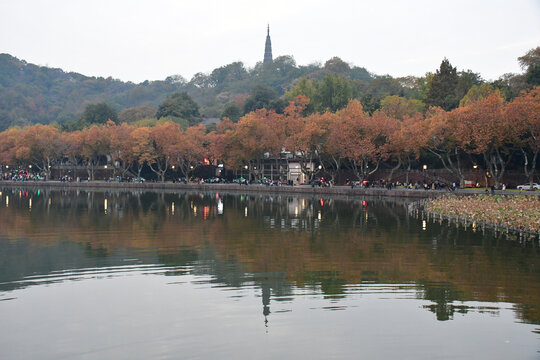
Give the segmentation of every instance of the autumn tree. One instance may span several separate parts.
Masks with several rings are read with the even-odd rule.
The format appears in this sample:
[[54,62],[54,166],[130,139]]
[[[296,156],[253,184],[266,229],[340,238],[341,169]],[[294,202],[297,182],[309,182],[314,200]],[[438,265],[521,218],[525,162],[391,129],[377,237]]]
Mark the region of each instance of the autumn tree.
[[64,144],[62,140],[60,131],[56,128],[50,125],[43,125],[39,124],[24,129],[18,140],[18,149],[24,149],[25,154],[22,157],[45,174],[46,179],[51,179],[51,167],[61,159],[65,150]]
[[134,139],[131,135],[135,129],[133,126],[126,123],[119,125],[111,124],[104,129],[108,134],[110,141],[110,146],[109,146],[111,161],[115,172],[119,171],[122,177],[124,177],[135,160],[133,152],[132,153]]
[[510,103],[506,105],[505,114],[510,123],[510,126],[514,135],[514,142],[519,148],[523,157],[523,162],[524,172],[531,186],[536,172],[536,168],[538,161],[538,155],[540,151],[540,86],[537,86],[529,92],[524,92]]
[[335,180],[347,155],[340,151],[340,143],[343,135],[343,131],[347,131],[339,116],[336,113],[326,112],[316,118],[315,121],[322,130],[319,143],[316,147],[321,160],[321,164],[323,167],[325,172],[329,173],[331,177],[331,181],[335,181]]
[[101,159],[105,158],[110,152],[110,139],[107,130],[96,125],[94,125],[89,128],[83,129],[80,133],[80,139],[81,141],[80,146],[81,154],[87,170],[88,176],[92,181],[95,180],[95,169],[97,165],[99,165]]
[[468,142],[468,151],[483,156],[487,170],[498,187],[513,153],[511,135],[512,133],[509,121],[504,117],[504,103],[499,94],[491,94],[486,98],[454,111],[463,130],[458,133],[462,141]]
[[321,137],[323,131],[318,125],[316,119],[318,114],[314,114],[304,117],[303,113],[309,100],[303,96],[297,96],[294,102],[290,102],[289,106],[285,110],[286,122],[284,128],[284,147],[294,154],[299,163],[302,173],[307,176],[309,182],[311,182],[316,171],[314,168],[314,161],[317,157],[317,147],[319,146]]
[[361,181],[378,170],[381,161],[387,158],[388,154],[388,135],[387,128],[389,120],[387,116],[381,112],[376,112],[372,117],[364,113],[361,103],[356,100],[352,100],[346,108],[339,112],[340,117],[343,129],[341,140],[341,152],[348,158],[350,167],[358,179]]
[[129,143],[131,147],[127,150],[130,152],[130,156],[136,169],[137,173],[137,178],[140,179],[141,177],[141,172],[145,164],[149,164],[153,163],[156,155],[153,151],[153,148],[151,140],[151,132],[150,128],[146,127],[140,127],[134,129],[131,133],[131,140]]
[[467,155],[465,149],[467,146],[467,140],[464,136],[466,135],[468,130],[460,120],[456,113],[449,113],[440,108],[436,107],[429,110],[426,115],[425,124],[427,138],[425,149],[437,157],[441,162],[446,170],[453,174],[459,181],[461,187],[464,187],[465,175],[465,171],[464,162]]
[[426,124],[424,118],[421,114],[416,114],[411,117],[406,117],[400,125],[399,133],[397,142],[398,146],[396,147],[401,155],[402,159],[407,159],[401,162],[406,164],[406,182],[409,183],[409,174],[412,168],[412,162],[419,159],[423,148],[424,148],[428,141],[428,133],[425,128]]
[[12,127],[0,133],[0,163],[3,165],[15,165],[17,162],[17,142],[21,135],[22,131],[19,127]]
[[75,167],[79,164],[84,162],[83,159],[82,151],[83,135],[81,130],[78,130],[70,132],[62,132],[62,141],[65,145],[66,149],[65,154],[73,167],[74,175],[75,173]]
[[224,163],[228,168],[235,169],[240,167],[241,161],[235,152],[234,153],[235,148],[233,143],[233,139],[236,127],[236,125],[230,119],[226,118],[216,125],[216,131],[210,132],[207,136],[207,140],[209,143],[209,148],[210,158],[212,158],[214,162]]
[[259,179],[262,173],[262,166],[261,161],[265,152],[269,152],[269,143],[266,138],[271,135],[271,125],[267,119],[268,114],[266,109],[260,109],[245,115],[240,120],[236,128],[235,139],[237,150],[243,161],[248,167],[249,173]]
[[152,147],[152,153],[154,154],[153,161],[148,164],[151,170],[158,175],[160,181],[165,182],[165,174],[171,164],[171,159],[172,147],[176,144],[181,133],[181,130],[178,124],[171,122],[162,124],[158,124],[150,130],[150,143]]
[[170,158],[171,165],[178,166],[185,178],[189,179],[192,173],[197,167],[201,165],[206,154],[205,143],[206,139],[205,135],[206,129],[204,125],[200,124],[199,126],[193,126],[188,128],[184,131],[180,130],[170,145]]

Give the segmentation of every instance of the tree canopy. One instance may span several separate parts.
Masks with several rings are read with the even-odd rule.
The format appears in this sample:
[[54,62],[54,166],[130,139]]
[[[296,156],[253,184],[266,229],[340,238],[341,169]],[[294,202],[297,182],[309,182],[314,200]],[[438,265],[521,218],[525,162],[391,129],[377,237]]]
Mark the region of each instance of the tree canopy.
[[181,93],[176,93],[166,98],[159,106],[155,117],[158,119],[165,117],[170,117],[174,119],[182,119],[188,121],[189,125],[193,125],[201,121],[200,117],[199,106],[186,92],[179,92]]

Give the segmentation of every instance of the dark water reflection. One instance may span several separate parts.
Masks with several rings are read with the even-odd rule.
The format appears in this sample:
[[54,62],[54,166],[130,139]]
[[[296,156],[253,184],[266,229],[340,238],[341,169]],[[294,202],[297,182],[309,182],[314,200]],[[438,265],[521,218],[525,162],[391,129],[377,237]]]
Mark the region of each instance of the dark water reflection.
[[0,344],[11,358],[273,358],[277,357],[350,358],[362,354],[368,358],[456,358],[537,358],[540,320],[540,264],[537,243],[508,241],[503,237],[407,216],[405,202],[383,200],[204,193],[55,191],[39,189],[25,190],[4,188],[0,199],[0,317],[3,323]]

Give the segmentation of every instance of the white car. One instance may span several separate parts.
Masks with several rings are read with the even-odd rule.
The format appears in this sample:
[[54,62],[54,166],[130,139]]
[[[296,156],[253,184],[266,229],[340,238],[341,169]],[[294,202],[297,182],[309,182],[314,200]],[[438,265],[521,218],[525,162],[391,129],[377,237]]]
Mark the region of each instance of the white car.
[[[531,190],[530,184],[526,184],[522,185],[518,185],[517,188],[519,190]],[[532,189],[535,190],[540,190],[540,184],[536,183],[533,183],[532,185]]]

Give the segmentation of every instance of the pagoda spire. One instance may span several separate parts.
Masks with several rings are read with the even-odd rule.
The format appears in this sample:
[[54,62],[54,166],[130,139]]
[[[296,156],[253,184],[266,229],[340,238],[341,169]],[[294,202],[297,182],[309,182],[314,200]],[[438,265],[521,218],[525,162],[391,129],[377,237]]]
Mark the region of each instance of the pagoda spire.
[[270,63],[273,61],[272,54],[271,41],[269,31],[269,25],[268,23],[267,31],[267,35],[265,45],[265,50],[263,63]]

